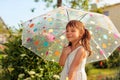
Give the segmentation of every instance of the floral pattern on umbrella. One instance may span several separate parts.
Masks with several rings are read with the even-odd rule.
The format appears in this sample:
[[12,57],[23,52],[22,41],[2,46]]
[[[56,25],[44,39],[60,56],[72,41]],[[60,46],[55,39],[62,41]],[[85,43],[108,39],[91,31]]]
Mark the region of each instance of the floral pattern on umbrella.
[[22,45],[34,52],[36,54],[44,59],[51,60],[49,61],[54,61],[58,62],[59,58],[60,57],[63,45],[67,44],[68,43],[65,37],[65,33],[66,25],[70,20],[79,20],[83,22],[88,30],[89,30],[92,36],[91,45],[91,47],[93,51],[93,55],[89,56],[87,61],[88,63],[101,60],[107,59],[115,49],[117,47],[120,45],[120,35],[119,33],[111,21],[107,16],[100,14],[96,13],[77,10],[65,7],[60,7],[58,8],[53,10],[45,14],[39,16],[28,21],[22,24],[24,28],[23,30],[22,39]]

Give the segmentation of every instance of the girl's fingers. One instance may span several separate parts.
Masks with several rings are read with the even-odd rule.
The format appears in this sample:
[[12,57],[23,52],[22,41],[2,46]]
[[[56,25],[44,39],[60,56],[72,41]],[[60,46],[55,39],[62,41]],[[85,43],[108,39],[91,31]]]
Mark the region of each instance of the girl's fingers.
[[66,77],[66,80],[68,80],[68,77]]
[[69,46],[66,44],[63,45],[64,49],[65,48]]

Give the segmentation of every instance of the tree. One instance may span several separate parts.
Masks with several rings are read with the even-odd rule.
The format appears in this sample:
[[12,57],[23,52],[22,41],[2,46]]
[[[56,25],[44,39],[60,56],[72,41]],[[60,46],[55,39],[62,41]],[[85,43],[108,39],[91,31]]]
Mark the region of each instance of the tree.
[[0,16],[0,34],[7,33],[8,35],[9,31],[9,30],[7,26],[4,22]]
[[[56,1],[54,0],[41,0],[45,2],[47,7],[54,5],[53,6],[54,7],[60,7],[60,6],[69,4],[71,8],[75,8],[80,9],[88,10],[88,0],[65,0],[63,3],[63,0],[56,0],[58,1],[54,4],[53,5],[53,1]],[[34,0],[35,2],[39,2],[39,0]]]
[[57,0],[57,7],[60,7],[62,4],[62,0]]

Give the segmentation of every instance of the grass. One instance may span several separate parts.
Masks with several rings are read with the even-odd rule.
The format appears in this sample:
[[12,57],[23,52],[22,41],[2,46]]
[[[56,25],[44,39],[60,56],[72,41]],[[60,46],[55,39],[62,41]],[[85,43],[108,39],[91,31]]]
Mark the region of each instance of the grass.
[[101,80],[105,78],[105,77],[109,77],[110,75],[110,77],[114,77],[117,71],[117,69],[91,69],[88,74],[88,80]]

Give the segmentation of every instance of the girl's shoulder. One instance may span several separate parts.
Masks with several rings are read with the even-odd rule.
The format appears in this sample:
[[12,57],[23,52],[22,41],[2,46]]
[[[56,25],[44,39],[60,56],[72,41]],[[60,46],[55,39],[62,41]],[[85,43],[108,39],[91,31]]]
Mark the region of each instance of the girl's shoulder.
[[82,46],[79,46],[78,48],[78,52],[84,52],[85,50],[86,49]]
[[78,54],[82,55],[87,56],[87,52],[83,46],[79,46],[77,51],[77,55]]

